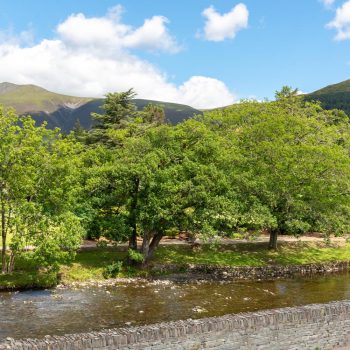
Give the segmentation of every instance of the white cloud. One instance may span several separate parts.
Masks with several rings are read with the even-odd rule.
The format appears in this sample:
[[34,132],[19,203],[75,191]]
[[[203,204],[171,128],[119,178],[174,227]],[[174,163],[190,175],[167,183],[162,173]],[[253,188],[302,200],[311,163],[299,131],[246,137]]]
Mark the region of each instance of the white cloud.
[[169,21],[166,17],[160,16],[154,16],[150,19],[146,19],[142,27],[139,28],[124,37],[123,43],[125,47],[130,48],[137,48],[148,49],[152,51],[155,50],[167,51],[168,52],[175,53],[181,50],[181,47],[177,44],[175,39],[169,35],[167,30],[166,25]]
[[[191,101],[192,105],[203,109],[208,108],[212,108],[227,105],[234,102],[233,96],[226,86],[222,81],[216,79],[200,76],[193,76],[187,81],[179,87],[179,93],[183,96],[184,100]],[[221,101],[219,105],[217,101]]]
[[241,3],[234,7],[228,13],[222,14],[218,13],[213,6],[205,9],[202,13],[203,16],[206,17],[206,21],[204,29],[204,38],[209,41],[222,41],[226,39],[232,39],[236,37],[237,32],[248,27],[249,12],[245,4]]
[[67,44],[77,48],[84,47],[82,48],[92,47],[107,50],[107,52],[130,48],[138,49],[144,49],[152,51],[161,51],[175,53],[181,49],[174,38],[170,34],[166,26],[169,22],[168,18],[161,16],[154,16],[150,19],[146,19],[141,27],[135,29],[121,22],[122,8],[120,5],[110,9],[105,17],[99,17],[87,18],[81,13],[72,15],[57,27],[57,32],[61,39]]
[[46,39],[37,44],[25,45],[12,40],[0,42],[0,81],[8,81],[20,84],[35,84],[50,90],[78,96],[100,97],[109,92],[126,90],[133,87],[140,98],[144,98],[189,104],[198,108],[207,108],[223,106],[234,102],[235,97],[222,81],[215,79],[201,76],[191,77],[186,81],[178,86],[170,82],[165,73],[149,62],[141,59],[130,52],[135,48],[175,52],[178,48],[175,39],[170,36],[166,27],[167,21],[165,17],[157,16],[145,20],[142,26],[135,29],[121,22],[121,8],[117,7],[109,11],[105,17],[86,18],[83,14],[72,15],[57,27],[57,37],[53,39]]
[[297,91],[297,95],[305,95],[308,93],[301,90],[298,89]]
[[331,22],[327,24],[327,27],[330,28],[335,29],[337,32],[335,39],[340,41],[350,39],[350,0],[347,0],[341,7],[337,8],[335,18]]

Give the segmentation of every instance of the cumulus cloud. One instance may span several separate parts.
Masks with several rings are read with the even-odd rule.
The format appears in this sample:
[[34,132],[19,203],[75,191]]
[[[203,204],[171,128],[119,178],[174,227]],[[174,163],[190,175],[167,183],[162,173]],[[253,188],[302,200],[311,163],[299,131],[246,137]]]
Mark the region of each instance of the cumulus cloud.
[[221,14],[217,12],[213,6],[207,8],[201,13],[206,19],[204,30],[204,38],[209,41],[222,41],[226,39],[232,39],[236,37],[237,32],[248,27],[249,12],[245,4],[241,3],[234,7],[227,13]]
[[150,19],[146,19],[141,27],[134,28],[121,22],[121,18],[123,9],[120,5],[109,10],[105,17],[94,18],[87,18],[81,13],[72,15],[57,27],[57,32],[62,40],[66,43],[76,48],[85,48],[90,47],[103,49],[109,52],[111,48],[114,51],[130,48],[139,49],[144,49],[152,51],[161,51],[173,53],[179,52],[181,48],[176,41],[170,34],[167,28],[169,21],[166,17],[160,16],[154,16]]
[[235,96],[224,83],[216,79],[201,76],[191,77],[181,85],[176,85],[169,80],[166,74],[151,63],[138,57],[132,50],[137,49],[143,49],[155,51],[177,52],[179,48],[175,40],[169,33],[167,27],[168,20],[160,15],[145,20],[144,24],[138,28],[134,28],[122,22],[121,14],[123,10],[118,6],[109,11],[105,16],[88,18],[82,14],[72,15],[56,27],[56,38],[43,40],[37,44],[25,45],[15,41],[3,41],[0,45],[0,80],[23,84],[36,84],[50,90],[78,96],[86,96],[99,97],[110,91],[122,91],[133,87],[140,98],[144,98],[189,104],[198,108],[208,108],[226,105],[234,102]]
[[183,97],[185,101],[191,101],[191,104],[203,109],[208,108],[218,107],[218,101],[221,101],[220,106],[224,106],[234,102],[232,94],[227,88],[225,84],[221,81],[216,79],[200,76],[193,76],[187,81],[179,87],[179,92]]
[[166,24],[170,22],[166,17],[160,16],[154,16],[150,19],[146,19],[143,26],[125,36],[123,42],[124,46],[128,48],[137,48],[155,50],[159,50],[166,51],[171,53],[175,53],[181,50],[181,47],[177,44],[175,39],[168,34],[166,27]]
[[328,28],[335,29],[337,32],[335,39],[340,41],[350,39],[350,0],[347,0],[341,7],[337,8],[335,18],[329,23],[327,25]]

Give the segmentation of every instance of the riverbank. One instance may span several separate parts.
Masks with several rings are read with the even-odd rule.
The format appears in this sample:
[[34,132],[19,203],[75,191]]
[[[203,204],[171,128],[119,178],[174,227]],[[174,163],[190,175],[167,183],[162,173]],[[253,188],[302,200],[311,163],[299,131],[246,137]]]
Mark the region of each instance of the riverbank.
[[[195,246],[187,244],[165,244],[159,247],[154,258],[146,268],[136,268],[124,264],[116,276],[123,278],[167,278],[171,275],[178,274],[192,279],[195,275],[219,276],[217,278],[244,278],[253,279],[290,277],[301,272],[310,273],[321,273],[348,269],[347,261],[350,261],[350,245],[344,241],[327,244],[322,241],[288,241],[281,242],[278,251],[268,251],[266,242],[232,243],[227,243],[216,246],[205,244]],[[106,281],[104,274],[106,267],[114,263],[124,261],[127,253],[123,247],[108,247],[100,248],[92,247],[78,252],[74,262],[60,267],[59,275],[40,273],[31,268],[26,261],[18,261],[16,273],[9,275],[0,275],[0,290],[39,288],[48,288],[60,283],[64,285],[69,285],[73,283],[84,283],[90,281],[102,283]]]
[[[144,269],[137,269],[125,266],[119,274],[119,277],[157,277],[176,272],[188,272],[188,267],[205,266],[212,266],[224,268],[246,267],[289,266],[313,264],[325,264],[337,262],[344,262],[350,260],[350,244],[343,242],[334,242],[328,246],[322,241],[312,242],[299,241],[295,242],[281,242],[277,251],[268,251],[266,242],[252,242],[224,244],[214,247],[207,245],[192,246],[187,244],[169,244],[160,246],[148,267]],[[84,250],[78,253],[75,262],[68,266],[61,266],[62,282],[68,284],[72,282],[95,280],[103,280],[104,267],[117,261],[121,261],[127,256],[125,252],[111,248]]]

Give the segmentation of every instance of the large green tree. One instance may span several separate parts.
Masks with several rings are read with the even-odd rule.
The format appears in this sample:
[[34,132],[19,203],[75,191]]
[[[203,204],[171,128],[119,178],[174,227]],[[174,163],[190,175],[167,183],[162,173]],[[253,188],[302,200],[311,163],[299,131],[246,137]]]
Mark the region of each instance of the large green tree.
[[165,125],[147,129],[142,136],[129,137],[124,142],[123,147],[110,151],[109,158],[104,160],[104,164],[95,169],[99,176],[92,176],[88,186],[98,202],[102,194],[108,193],[105,204],[102,214],[109,217],[107,225],[113,225],[105,230],[105,235],[115,239],[133,236],[136,232],[142,239],[142,247],[137,247],[137,240],[132,248],[141,250],[145,263],[151,258],[161,239],[168,229],[186,230],[198,233],[203,232],[210,234],[237,218],[232,214],[237,208],[228,200],[231,189],[225,171],[225,144],[200,121],[190,120],[176,127]]
[[305,103],[294,95],[281,94],[276,102],[245,102],[226,110],[213,112],[207,116],[206,123],[219,133],[226,135],[229,142],[235,142],[239,152],[239,157],[234,157],[232,171],[232,185],[240,196],[242,215],[239,224],[248,227],[259,227],[270,232],[269,248],[276,249],[278,233],[302,234],[311,231],[316,231],[328,234],[349,232],[350,206],[350,164],[347,144],[349,127],[349,123],[336,112],[323,111],[318,104]]
[[[101,176],[100,179],[108,183],[109,186],[96,189],[95,195],[90,202],[93,208],[97,209],[98,214],[91,223],[90,233],[92,230],[104,232],[106,228],[118,225],[115,221],[115,216],[112,214],[114,206],[115,196],[111,197],[111,188],[114,177],[114,171],[108,171],[111,158],[119,157],[117,150],[124,147],[124,145],[130,139],[142,138],[145,132],[150,128],[156,127],[165,123],[164,109],[159,106],[150,104],[145,107],[142,111],[137,111],[136,107],[132,100],[135,95],[134,91],[131,89],[125,92],[107,94],[102,109],[105,110],[103,114],[93,114],[92,116],[97,122],[87,139],[88,143],[93,146],[87,158],[90,163],[93,157],[99,166],[102,158],[102,168],[97,170],[97,174],[90,173],[88,182],[94,181],[90,179],[95,176]],[[137,227],[135,214],[138,203],[138,199],[140,187],[140,180],[137,173],[130,175],[130,171],[126,169],[126,176],[131,176],[131,181],[128,185],[128,201],[127,206],[128,217],[123,219],[127,221],[131,231],[129,235],[129,246],[132,250],[137,248]],[[123,235],[127,234],[123,231]]]
[[78,186],[76,179],[78,158],[76,152],[74,143],[66,138],[62,138],[58,132],[46,130],[45,125],[37,127],[31,117],[18,117],[13,110],[0,107],[0,215],[2,246],[2,273],[12,272],[14,268],[15,258],[29,248],[33,250],[29,253],[39,266],[56,267],[59,261],[64,261],[71,257],[80,241],[82,232],[78,217],[74,213],[74,202],[77,197],[74,192]]

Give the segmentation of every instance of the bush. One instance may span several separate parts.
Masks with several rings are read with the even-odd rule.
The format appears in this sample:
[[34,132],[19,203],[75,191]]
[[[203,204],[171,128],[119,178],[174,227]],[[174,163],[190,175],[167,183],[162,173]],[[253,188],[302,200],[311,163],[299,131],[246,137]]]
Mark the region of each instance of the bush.
[[129,260],[135,263],[142,263],[144,262],[144,258],[143,254],[137,251],[130,249],[128,251],[128,260]]
[[98,240],[96,244],[96,247],[100,249],[106,249],[108,246],[108,242],[105,240]]
[[243,240],[245,238],[244,234],[236,232],[234,234],[233,232],[230,236],[230,238],[239,240]]
[[115,278],[121,271],[123,266],[123,262],[122,261],[118,261],[105,267],[104,271],[103,272],[103,277],[107,279],[108,278]]

